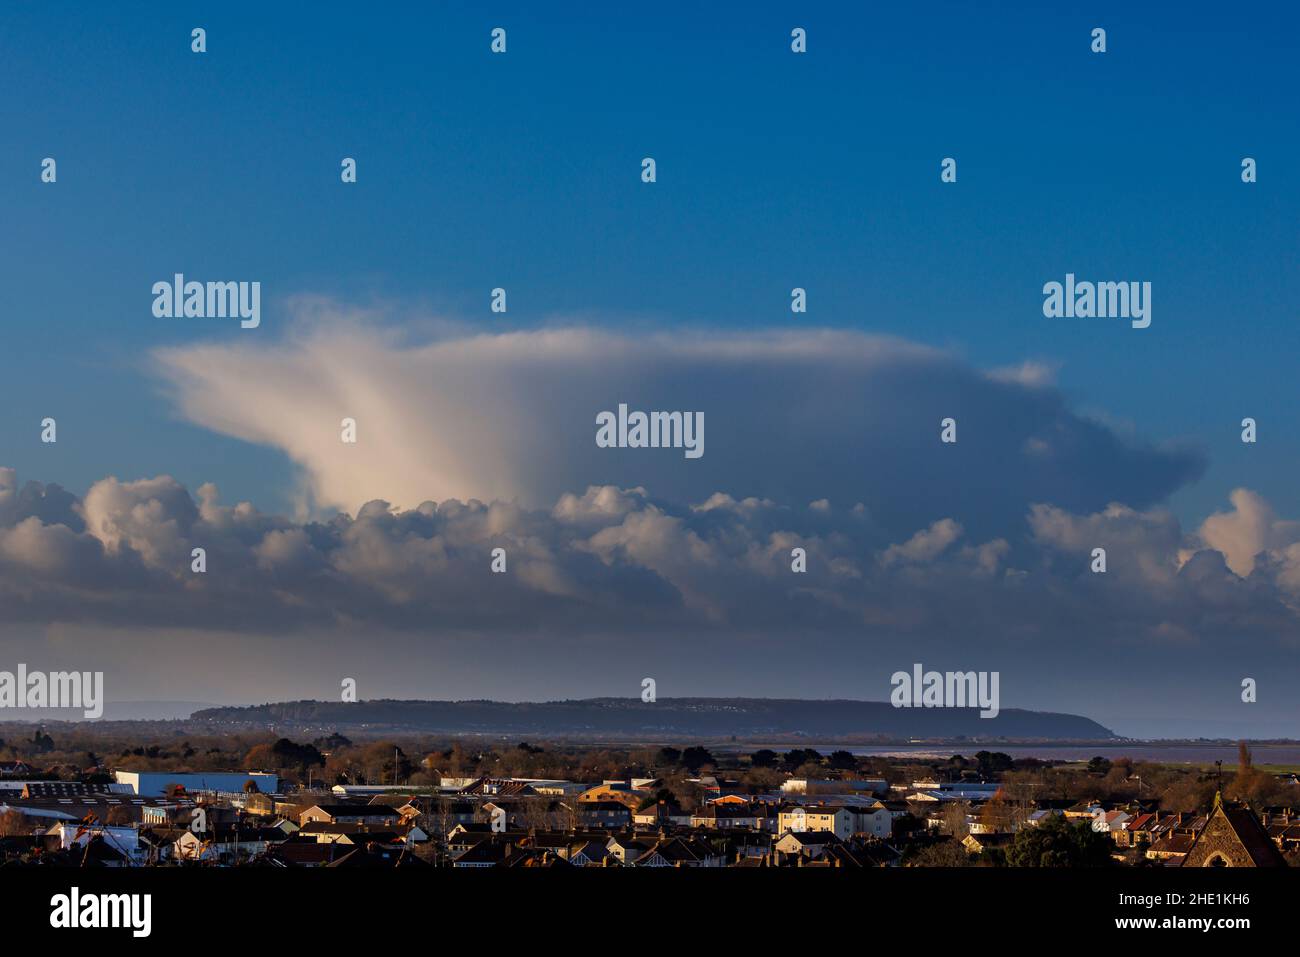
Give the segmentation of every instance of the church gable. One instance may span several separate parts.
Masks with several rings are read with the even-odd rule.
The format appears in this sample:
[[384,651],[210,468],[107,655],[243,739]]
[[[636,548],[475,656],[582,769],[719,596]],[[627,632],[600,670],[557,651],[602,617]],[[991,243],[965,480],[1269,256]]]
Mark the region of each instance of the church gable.
[[1208,822],[1187,854],[1182,867],[1243,867],[1286,866],[1282,855],[1251,811],[1245,807],[1226,807],[1216,799],[1216,806]]

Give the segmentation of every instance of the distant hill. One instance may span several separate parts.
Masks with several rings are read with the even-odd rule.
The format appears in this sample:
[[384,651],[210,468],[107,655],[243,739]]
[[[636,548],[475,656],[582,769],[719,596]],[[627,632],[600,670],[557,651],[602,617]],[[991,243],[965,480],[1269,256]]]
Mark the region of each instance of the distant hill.
[[662,698],[651,704],[635,699],[595,698],[537,703],[510,703],[485,700],[441,701],[379,699],[352,703],[311,701],[204,709],[193,714],[191,720],[226,726],[293,726],[457,734],[515,734],[548,737],[592,737],[652,740],[664,737],[726,738],[799,737],[837,740],[975,739],[979,740],[1092,741],[1115,739],[1116,734],[1089,718],[1068,714],[1005,709],[995,718],[981,719],[976,709],[898,709],[885,702],[746,698]]
[[219,707],[211,702],[154,700],[138,700],[136,701],[110,701],[105,705],[104,720],[115,721],[181,720],[187,718],[196,711]]

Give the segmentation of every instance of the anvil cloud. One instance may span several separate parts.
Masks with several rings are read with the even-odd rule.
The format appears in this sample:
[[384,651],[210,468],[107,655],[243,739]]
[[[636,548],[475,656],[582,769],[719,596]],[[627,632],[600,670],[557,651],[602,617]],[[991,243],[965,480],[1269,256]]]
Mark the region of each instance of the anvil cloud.
[[[402,661],[403,680],[512,656],[534,682],[508,686],[522,696],[572,693],[573,664],[599,661],[601,676],[686,673],[709,662],[710,694],[731,674],[730,690],[818,697],[821,691],[884,699],[887,684],[845,686],[854,671],[824,662],[871,661],[885,675],[914,661],[1003,672],[1007,706],[1072,706],[1087,714],[1097,688],[1193,681],[1203,692],[1214,679],[1202,664],[1225,656],[1260,674],[1300,644],[1300,523],[1279,517],[1259,494],[1235,490],[1229,508],[1186,530],[1162,502],[1202,470],[1202,456],[1187,448],[1139,443],[1071,410],[1041,366],[982,371],[952,355],[896,339],[833,331],[627,336],[576,328],[403,340],[348,321],[330,321],[274,345],[211,344],[159,351],[153,359],[181,415],[209,430],[278,448],[302,468],[302,507],[294,517],[264,512],[251,503],[223,504],[214,485],[189,490],[168,475],[104,477],[80,496],[0,470],[0,625],[9,635],[57,629],[60,655],[93,645],[95,630],[133,630],[137,646],[151,635],[204,635],[205,673],[240,667],[221,648],[297,649],[302,672],[355,672],[358,635],[365,635],[365,661]],[[706,412],[710,452],[693,462],[670,450],[597,448],[595,414],[620,402]],[[341,418],[356,418],[360,442],[350,447],[338,438]],[[939,443],[939,420],[958,419],[958,444]],[[1107,548],[1107,574],[1089,573],[1090,551]],[[491,574],[489,554],[506,548],[508,574]],[[191,548],[207,550],[207,573],[190,571]],[[792,548],[807,550],[807,573],[791,572]],[[1232,702],[1236,677],[1211,693]],[[788,656],[793,635],[809,660]]]

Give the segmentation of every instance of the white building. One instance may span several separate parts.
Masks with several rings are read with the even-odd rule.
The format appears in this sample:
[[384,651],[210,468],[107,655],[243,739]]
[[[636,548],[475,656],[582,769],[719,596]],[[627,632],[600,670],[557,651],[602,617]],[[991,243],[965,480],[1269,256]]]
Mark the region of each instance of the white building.
[[856,779],[828,779],[790,778],[781,784],[781,791],[785,794],[842,793],[862,792],[883,793],[888,790],[887,782],[882,778]]
[[164,796],[169,785],[179,784],[188,792],[209,791],[242,792],[247,781],[254,781],[261,793],[274,793],[278,791],[279,781],[277,774],[266,772],[142,772],[117,770],[115,774],[116,782],[130,787],[132,793],[141,797],[155,797]]
[[65,850],[74,847],[84,847],[92,837],[102,837],[105,843],[128,858],[132,863],[140,863],[145,855],[145,849],[140,845],[138,832],[134,827],[105,825],[84,826],[77,822],[62,822],[50,828],[45,834],[58,836],[60,848]]

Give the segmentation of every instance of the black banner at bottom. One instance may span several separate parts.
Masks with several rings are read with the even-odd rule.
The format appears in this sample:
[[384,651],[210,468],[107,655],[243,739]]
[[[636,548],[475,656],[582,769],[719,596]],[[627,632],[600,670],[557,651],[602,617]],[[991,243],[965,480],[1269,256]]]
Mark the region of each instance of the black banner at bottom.
[[1147,868],[1127,870],[941,869],[693,869],[593,868],[556,871],[450,868],[397,871],[243,868],[68,869],[0,868],[0,926],[7,942],[77,937],[78,942],[124,939],[181,945],[228,934],[267,934],[299,944],[382,943],[387,946],[426,944],[453,925],[484,943],[556,944],[555,936],[615,934],[619,940],[636,929],[693,917],[728,934],[729,943],[769,943],[769,934],[791,919],[790,929],[821,925],[863,932],[884,928],[921,931],[968,926],[994,943],[1002,934],[1069,931],[1087,938],[1097,935],[1201,934],[1211,938],[1257,930],[1280,932],[1297,926],[1290,908],[1300,887],[1288,870]]

